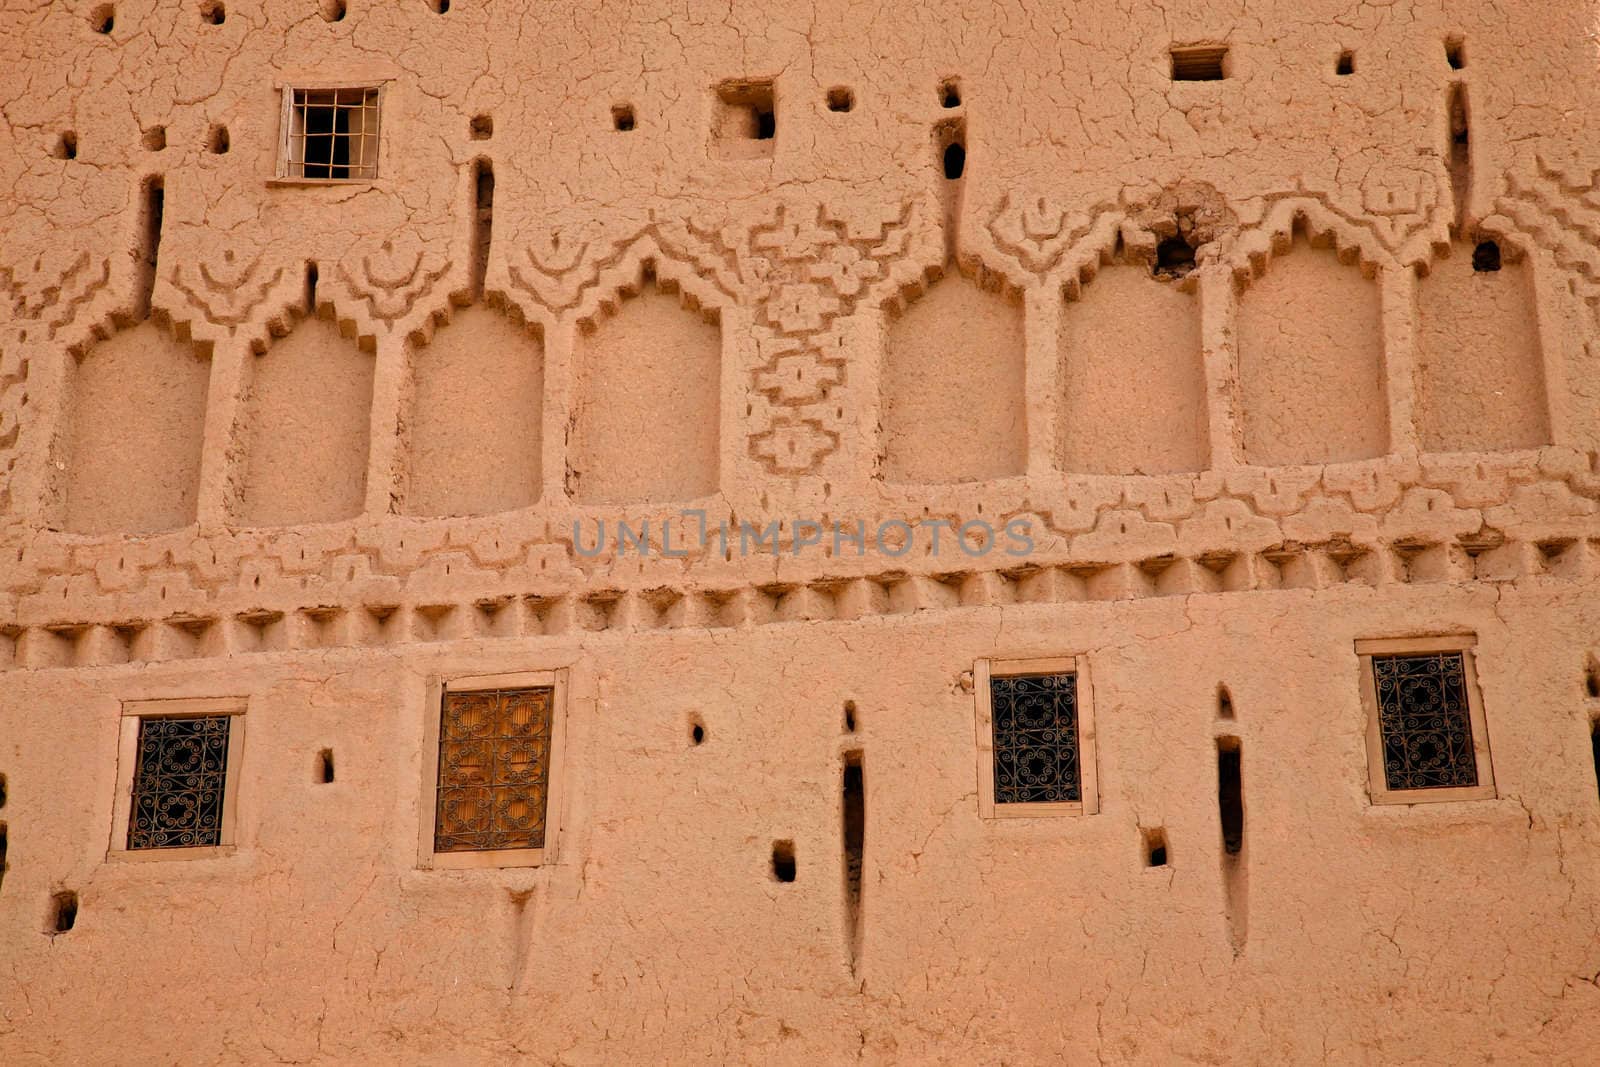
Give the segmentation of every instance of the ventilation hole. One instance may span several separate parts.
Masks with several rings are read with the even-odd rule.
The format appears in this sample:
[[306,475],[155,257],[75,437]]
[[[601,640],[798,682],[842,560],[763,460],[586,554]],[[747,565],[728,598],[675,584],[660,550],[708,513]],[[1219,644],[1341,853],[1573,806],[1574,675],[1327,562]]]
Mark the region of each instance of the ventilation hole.
[[1347,50],[1342,52],[1338,58],[1336,66],[1336,75],[1341,76],[1351,76],[1355,71],[1355,57],[1352,51]]
[[944,176],[947,180],[959,180],[964,176],[965,154],[964,146],[959,143],[953,143],[945,147],[942,157],[942,164]]
[[1474,249],[1472,261],[1473,270],[1480,273],[1489,272],[1498,272],[1501,268],[1501,251],[1496,241],[1489,240],[1478,242]]
[[1191,273],[1196,267],[1195,249],[1180,234],[1159,241],[1152,273],[1157,278],[1180,279]]
[[7,869],[8,831],[8,826],[4,821],[0,821],[0,887],[2,887]]
[[7,798],[7,782],[5,774],[0,774],[0,808],[4,808]]
[[113,4],[101,4],[90,13],[90,23],[95,32],[102,34],[110,34],[114,28],[115,8]]
[[631,105],[622,104],[613,106],[611,112],[614,129],[619,132],[629,132],[635,129],[636,121],[634,110]]
[[1202,45],[1173,48],[1170,53],[1172,81],[1206,81],[1223,80],[1226,76],[1228,50],[1227,46]]
[[770,108],[756,111],[756,140],[767,140],[775,138],[775,111]]
[[338,22],[345,18],[347,11],[345,0],[322,0],[321,7],[321,14],[325,21],[332,22]]
[[[317,291],[319,279],[317,263],[308,261],[306,265],[306,280],[305,307],[308,315],[315,316],[317,308]],[[259,585],[259,575],[255,584]]]
[[212,126],[209,131],[207,141],[208,152],[219,155],[228,153],[230,146],[229,131],[225,125],[218,124]]
[[493,117],[488,114],[478,114],[471,119],[469,127],[469,135],[472,140],[489,140],[493,135],[494,130]]
[[1242,794],[1241,761],[1242,752],[1239,740],[1233,737],[1217,738],[1218,798],[1224,852],[1230,856],[1238,856],[1242,851],[1244,836],[1244,812]]
[[796,877],[796,865],[794,845],[793,841],[784,840],[773,842],[771,863],[774,880],[783,883],[793,883]]
[[854,972],[859,941],[863,876],[865,820],[864,766],[862,752],[854,751],[845,754],[842,775],[842,834],[847,928],[850,932],[850,964]]
[[[1586,665],[1585,674],[1585,689],[1590,698],[1600,699],[1600,664],[1591,658]],[[0,806],[3,806],[3,798],[4,778],[0,775]]]
[[759,158],[771,155],[773,145],[758,143],[774,141],[776,134],[776,117],[774,89],[771,80],[726,82],[716,88],[718,103],[712,142],[723,158]]
[[71,891],[62,891],[52,894],[52,917],[51,932],[59,934],[73,930],[78,912],[78,898],[76,893]]
[[843,113],[852,111],[854,104],[853,92],[848,88],[842,86],[829,89],[826,97],[828,109],[833,112]]
[[335,774],[334,755],[332,749],[324,749],[319,752],[317,760],[317,781],[323,785],[335,782]]
[[64,160],[73,160],[77,158],[78,146],[77,134],[73,131],[65,131],[59,136],[53,154],[56,158]]
[[1235,714],[1230,692],[1225,685],[1219,685],[1217,698],[1218,704],[1218,719],[1231,721],[1235,719]]
[[201,4],[200,11],[202,21],[212,25],[220,25],[224,23],[226,18],[226,13],[224,4],[215,0],[210,0]]
[[855,733],[857,729],[857,707],[854,701],[846,701],[843,711],[844,713],[844,729],[846,733]]
[[690,740],[692,746],[700,746],[705,742],[707,733],[703,723],[696,717],[691,717],[689,734]]
[[158,125],[145,130],[142,136],[142,143],[144,148],[149,151],[160,151],[165,149],[167,145],[166,127]]
[[1144,831],[1145,858],[1147,867],[1163,867],[1168,865],[1168,852],[1166,839],[1163,828],[1156,828]]
[[1451,88],[1448,107],[1449,121],[1449,170],[1456,211],[1457,226],[1461,226],[1470,192],[1471,179],[1470,116],[1466,86],[1458,83]]
[[474,165],[474,226],[471,245],[472,257],[472,292],[475,300],[481,300],[484,290],[492,238],[495,179],[490,161],[480,158]]
[[939,88],[940,103],[943,108],[950,109],[961,106],[962,102],[959,79],[951,78],[942,82]]
[[444,14],[449,12],[450,8],[450,0],[427,0],[430,10],[436,14]]
[[149,176],[143,183],[141,222],[141,245],[137,262],[136,312],[141,321],[149,316],[155,282],[164,215],[164,180],[159,176]]
[[1458,35],[1452,35],[1445,40],[1445,51],[1448,64],[1451,70],[1459,70],[1464,68],[1466,64],[1464,38]]

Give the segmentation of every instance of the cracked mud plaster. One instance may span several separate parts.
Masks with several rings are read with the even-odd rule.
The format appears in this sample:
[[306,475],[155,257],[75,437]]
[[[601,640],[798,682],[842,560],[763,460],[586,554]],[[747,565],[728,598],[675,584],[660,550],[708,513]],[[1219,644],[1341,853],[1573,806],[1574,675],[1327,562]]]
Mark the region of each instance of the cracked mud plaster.
[[[1570,0],[1146,2],[578,4],[471,0],[119,0],[115,4],[0,0],[0,1037],[3,1062],[454,1062],[1593,1063],[1600,998],[1600,818],[1591,735],[1600,640],[1600,53],[1592,4]],[[537,869],[419,870],[428,685],[440,678],[570,668],[555,858]],[[1497,799],[1407,807],[1370,805],[1356,639],[1473,633]],[[205,859],[111,860],[121,701],[199,696],[247,698],[234,852]],[[1075,656],[1091,664],[1100,814],[982,821],[972,675],[977,659]],[[378,178],[329,186],[279,183],[283,86],[382,87]],[[780,532],[780,555],[663,557],[660,522],[686,506]],[[907,556],[794,550],[803,518],[916,525]],[[1027,520],[1032,557],[926,552],[935,523]],[[1225,861],[1218,800],[1217,735],[1241,746],[1245,846]],[[652,554],[576,551],[572,527],[601,518],[651,522]],[[1220,80],[1173,81],[1172,47],[1226,45]],[[773,877],[773,842],[793,842],[794,881]],[[840,787],[847,760],[872,767],[856,800]],[[307,771],[336,750],[335,781]]]

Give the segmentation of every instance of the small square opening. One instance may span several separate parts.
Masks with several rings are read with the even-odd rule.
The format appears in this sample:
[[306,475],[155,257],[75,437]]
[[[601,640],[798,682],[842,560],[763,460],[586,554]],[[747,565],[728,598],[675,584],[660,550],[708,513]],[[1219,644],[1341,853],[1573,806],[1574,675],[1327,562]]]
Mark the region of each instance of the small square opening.
[[628,104],[619,104],[612,107],[611,112],[614,129],[618,132],[632,132],[636,127],[636,119],[635,112],[632,106]]
[[846,87],[834,87],[827,92],[827,106],[830,111],[840,113],[847,113],[853,109],[854,101],[852,90]]
[[1228,47],[1219,45],[1193,45],[1172,48],[1170,53],[1171,65],[1171,76],[1174,81],[1212,81],[1226,79],[1228,70]]
[[776,134],[776,115],[774,89],[771,80],[726,82],[717,88],[716,114],[712,134],[713,147],[718,157],[726,159],[744,159],[770,157],[773,153]]
[[476,115],[470,120],[469,133],[471,139],[479,141],[491,139],[494,131],[494,124],[492,115],[484,113]]
[[379,89],[374,86],[330,89],[291,89],[287,120],[285,173],[287,177],[332,180],[365,180],[377,177],[379,122]]
[[1473,270],[1478,273],[1497,272],[1502,268],[1502,256],[1500,246],[1494,240],[1483,240],[1475,245],[1472,260]]
[[959,79],[951,77],[942,81],[939,87],[939,96],[941,107],[948,109],[960,107],[962,103],[961,90]]
[[1339,56],[1336,65],[1336,75],[1341,76],[1349,76],[1355,73],[1355,61],[1354,52],[1345,49]]
[[772,855],[772,873],[775,880],[781,883],[791,883],[795,881],[797,873],[794,842],[789,840],[782,840],[773,842]]
[[1458,35],[1452,35],[1446,39],[1445,46],[1447,62],[1451,70],[1459,70],[1465,68],[1466,62],[1464,39]]

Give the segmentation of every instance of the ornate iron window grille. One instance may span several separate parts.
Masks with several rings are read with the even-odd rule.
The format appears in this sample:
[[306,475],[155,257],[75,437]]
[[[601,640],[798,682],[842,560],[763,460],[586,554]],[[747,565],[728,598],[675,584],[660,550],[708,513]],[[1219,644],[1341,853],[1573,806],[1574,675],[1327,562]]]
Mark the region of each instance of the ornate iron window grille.
[[1396,790],[1471,787],[1479,784],[1465,669],[1465,656],[1460,652],[1372,656],[1372,668],[1376,692],[1386,788]]
[[442,701],[434,845],[434,852],[458,852],[540,848],[544,847],[554,702],[553,687],[446,692]]
[[1022,803],[1077,802],[1082,801],[1076,674],[1060,673],[990,678],[994,752],[994,800],[996,804]]
[[129,850],[213,846],[221,843],[231,715],[203,717],[153,717],[140,719],[127,846]]

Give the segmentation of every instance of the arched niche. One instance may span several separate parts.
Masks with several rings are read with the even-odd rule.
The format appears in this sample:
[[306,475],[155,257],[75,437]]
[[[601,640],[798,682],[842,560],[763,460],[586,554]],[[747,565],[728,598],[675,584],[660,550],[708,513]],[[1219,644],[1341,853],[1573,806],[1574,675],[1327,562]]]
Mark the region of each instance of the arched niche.
[[575,349],[575,383],[567,483],[574,498],[583,503],[660,503],[692,500],[717,491],[719,484],[721,337],[716,311],[691,309],[677,289],[647,273],[638,291],[624,296],[611,314],[580,330]]
[[1061,309],[1059,352],[1062,395],[1058,425],[1058,458],[1063,470],[1076,473],[1117,474],[1154,474],[1197,471],[1207,466],[1207,404],[1198,297],[1174,282],[1157,280],[1145,265],[1117,264],[1105,268]]
[[538,331],[514,323],[494,308],[476,305],[458,311],[428,342],[411,352],[413,378],[409,419],[409,479],[404,510],[416,515],[479,515],[513,510],[534,504],[540,493],[545,349]]
[[65,527],[79,533],[147,533],[182,527],[195,522],[206,407],[211,363],[192,345],[183,343],[148,319],[93,345],[69,367],[60,438]]
[[1477,243],[1453,241],[1448,254],[1436,260],[1418,284],[1417,387],[1416,419],[1423,450],[1434,452],[1501,450],[1537,447],[1551,442],[1542,356],[1535,312],[1532,273],[1523,257],[1511,245],[1487,240]]
[[1247,462],[1264,466],[1351,461],[1384,455],[1388,449],[1389,433],[1378,285],[1356,265],[1342,263],[1332,249],[1314,246],[1298,232],[1289,251],[1272,259],[1264,275],[1253,280],[1241,294],[1238,316],[1239,405]]
[[239,434],[244,446],[234,517],[243,525],[275,526],[343,520],[361,514],[364,503],[375,358],[341,335],[336,324],[324,318],[305,318],[261,354],[248,358]]
[[1021,474],[1026,470],[1025,365],[1024,309],[1019,297],[984,290],[962,274],[952,272],[941,279],[889,321],[881,379],[881,423],[884,478],[889,482],[912,484],[950,483],[988,480]]

